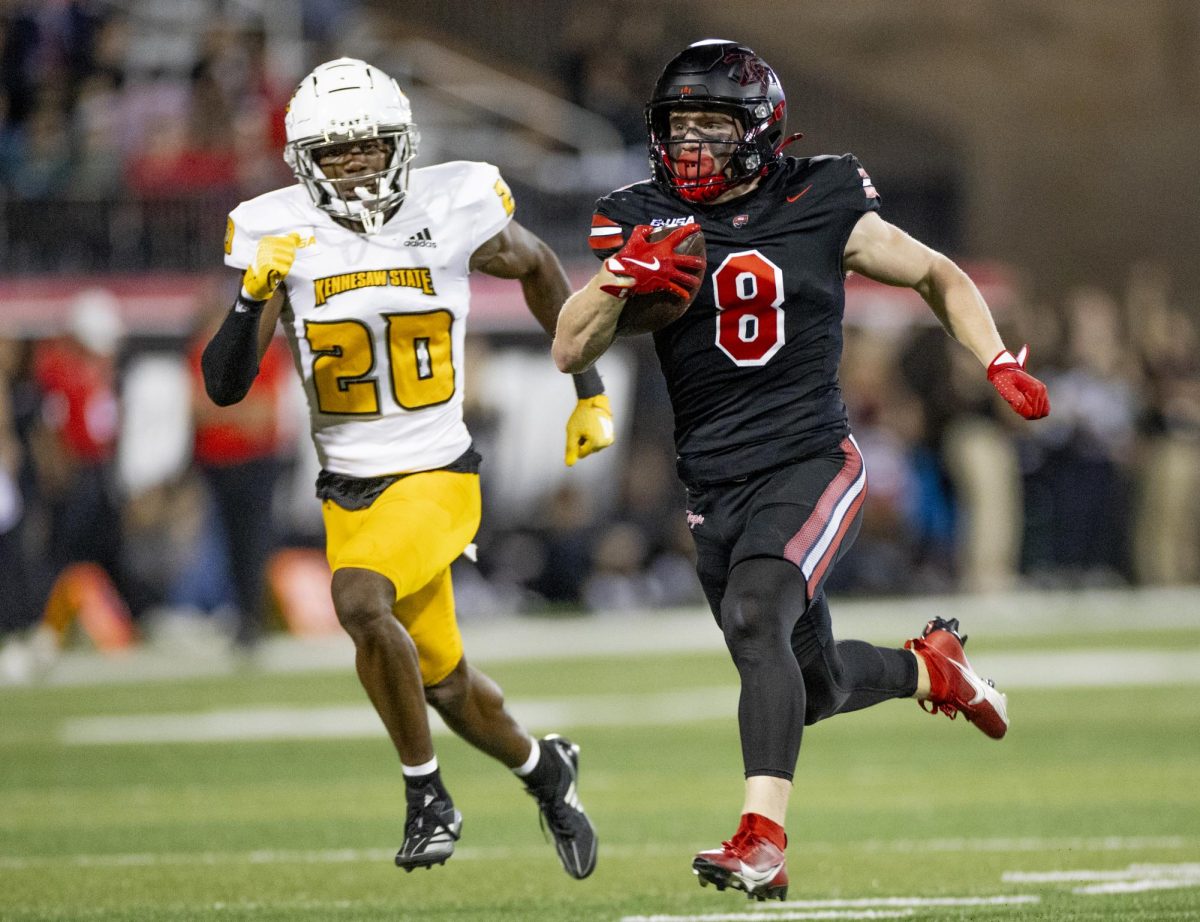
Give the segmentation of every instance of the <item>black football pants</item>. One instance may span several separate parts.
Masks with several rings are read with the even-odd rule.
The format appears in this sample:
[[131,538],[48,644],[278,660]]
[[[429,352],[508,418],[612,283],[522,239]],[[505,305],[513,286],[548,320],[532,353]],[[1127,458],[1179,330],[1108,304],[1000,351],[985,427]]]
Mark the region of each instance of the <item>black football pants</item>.
[[741,680],[739,719],[745,774],[792,778],[805,725],[893,698],[912,696],[918,680],[913,654],[853,640],[835,641],[823,584],[833,566],[851,545],[859,527],[866,483],[865,467],[851,437],[831,452],[733,483],[688,488],[689,518],[698,554],[697,571]]

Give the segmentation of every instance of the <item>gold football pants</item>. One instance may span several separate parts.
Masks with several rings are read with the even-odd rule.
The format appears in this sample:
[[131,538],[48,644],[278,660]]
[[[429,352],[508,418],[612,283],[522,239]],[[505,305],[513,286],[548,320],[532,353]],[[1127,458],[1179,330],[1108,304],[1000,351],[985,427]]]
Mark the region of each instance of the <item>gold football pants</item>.
[[481,508],[478,474],[435,471],[406,475],[383,492],[368,509],[347,511],[328,499],[323,504],[327,556],[331,569],[360,568],[382,574],[394,584],[397,598],[392,611],[416,644],[424,686],[435,685],[451,673],[463,656],[462,639],[456,622],[450,565],[471,542],[480,524]]

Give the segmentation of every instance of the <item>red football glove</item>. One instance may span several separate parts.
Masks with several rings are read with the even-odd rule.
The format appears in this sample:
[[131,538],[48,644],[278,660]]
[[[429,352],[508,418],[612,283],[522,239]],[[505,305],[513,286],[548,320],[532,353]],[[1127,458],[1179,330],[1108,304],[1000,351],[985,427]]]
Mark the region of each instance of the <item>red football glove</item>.
[[1047,389],[1041,381],[1023,370],[1028,356],[1028,345],[1024,345],[1016,357],[1006,350],[997,355],[987,367],[987,378],[1003,398],[1012,406],[1015,411],[1027,419],[1041,419],[1051,412]]
[[600,290],[619,298],[662,291],[689,302],[701,285],[706,261],[701,257],[678,253],[674,250],[683,240],[700,230],[699,223],[689,223],[674,230],[658,241],[650,242],[647,238],[657,229],[647,225],[639,225],[633,228],[629,240],[619,252],[605,261],[604,266],[612,274],[635,279],[631,286],[602,285]]

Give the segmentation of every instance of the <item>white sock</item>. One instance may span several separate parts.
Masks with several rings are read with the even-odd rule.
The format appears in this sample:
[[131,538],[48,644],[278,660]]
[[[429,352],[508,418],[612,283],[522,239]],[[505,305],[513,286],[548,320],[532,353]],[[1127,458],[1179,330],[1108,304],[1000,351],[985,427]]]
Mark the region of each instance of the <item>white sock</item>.
[[405,777],[418,777],[428,775],[432,773],[438,769],[438,763],[436,755],[426,763],[414,766],[406,765],[402,763],[402,771]]
[[540,745],[537,739],[530,737],[532,746],[530,754],[526,761],[520,766],[512,769],[513,773],[520,777],[527,777],[534,771],[538,764],[540,759]]

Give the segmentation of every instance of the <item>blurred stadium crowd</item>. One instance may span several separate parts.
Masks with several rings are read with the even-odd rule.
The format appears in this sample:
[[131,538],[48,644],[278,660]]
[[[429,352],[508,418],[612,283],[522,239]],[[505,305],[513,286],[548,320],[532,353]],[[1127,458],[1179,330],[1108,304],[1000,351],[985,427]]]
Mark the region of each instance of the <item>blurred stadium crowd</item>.
[[[293,42],[295,73],[281,73],[263,22],[232,4],[57,2],[6,4],[0,12],[0,184],[4,221],[2,273],[88,272],[94,276],[53,331],[8,330],[0,314],[0,634],[21,632],[94,590],[145,624],[164,611],[216,613],[239,643],[251,647],[259,636],[267,563],[278,549],[320,546],[312,464],[287,357],[273,354],[246,405],[219,413],[196,388],[195,349],[232,294],[232,285],[202,287],[189,330],[151,337],[123,321],[121,307],[102,285],[106,270],[216,270],[225,212],[237,201],[293,181],[282,161],[282,114],[293,80],[307,65],[335,53],[368,53],[331,38],[334,6],[343,25],[356,5],[296,3]],[[1052,587],[1200,581],[1200,339],[1194,295],[1152,263],[1136,263],[1121,292],[1082,287],[1050,302],[1019,288],[999,319],[1008,343],[1033,343],[1032,366],[1051,389],[1052,414],[1045,422],[1022,426],[1000,410],[980,369],[931,320],[849,325],[842,384],[869,471],[870,491],[862,533],[833,579],[834,592],[996,591],[1025,581]],[[480,562],[455,568],[462,613],[607,610],[701,603],[670,445],[670,417],[648,342],[633,342],[622,446],[605,483],[559,480],[531,503],[485,507]],[[558,48],[560,81],[577,103],[605,115],[633,149],[640,143],[640,102],[597,61],[605,33],[581,29]],[[130,476],[122,451],[152,452],[157,441],[143,432],[132,450],[121,445],[136,429],[126,417],[148,381],[171,381],[187,440],[183,461],[159,479]],[[547,344],[523,330],[475,333],[478,355],[510,350],[545,354]],[[485,455],[502,422],[480,388],[469,389],[468,421]],[[565,256],[579,253],[590,203],[586,195],[574,207],[578,238],[562,244]],[[135,358],[168,360],[164,378],[131,376]],[[485,505],[495,485],[515,472],[484,467]],[[522,219],[557,246],[534,210]],[[67,582],[63,572],[84,562],[98,566]]]

